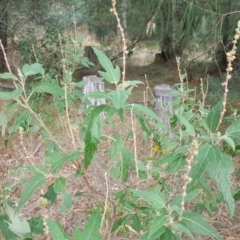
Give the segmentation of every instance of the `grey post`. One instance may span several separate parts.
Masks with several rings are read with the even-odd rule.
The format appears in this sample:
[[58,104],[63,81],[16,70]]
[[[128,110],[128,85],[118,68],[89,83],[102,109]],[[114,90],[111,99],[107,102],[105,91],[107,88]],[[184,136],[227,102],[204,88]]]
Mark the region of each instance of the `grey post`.
[[159,116],[165,126],[169,127],[169,115],[173,114],[173,104],[174,96],[171,95],[170,92],[172,90],[170,86],[166,84],[161,84],[163,85],[158,85],[154,87],[155,97],[156,102],[155,105],[156,114]]

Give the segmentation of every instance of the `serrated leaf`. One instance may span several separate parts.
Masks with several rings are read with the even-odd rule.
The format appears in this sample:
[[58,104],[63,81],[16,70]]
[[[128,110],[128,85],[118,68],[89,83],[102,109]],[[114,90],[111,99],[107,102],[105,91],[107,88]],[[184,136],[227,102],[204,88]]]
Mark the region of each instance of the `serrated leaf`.
[[37,63],[36,63],[29,65],[30,64],[25,64],[22,69],[22,71],[25,76],[29,76],[34,75],[41,73],[44,73],[44,69],[41,64]]
[[22,91],[21,89],[16,89],[11,92],[0,92],[0,99],[7,100],[15,99],[19,97],[20,95],[21,97]]
[[194,185],[197,180],[200,179],[201,175],[206,171],[207,167],[207,166],[210,162],[208,160],[209,149],[209,145],[203,145],[199,147],[198,152],[199,152],[197,156],[197,161],[193,167],[192,168],[190,173],[192,180],[190,184],[190,185]]
[[87,240],[101,240],[101,236],[99,231],[101,223],[101,213],[99,209],[95,209],[91,214],[91,215],[86,224],[83,231],[80,230],[75,228],[74,236],[73,240],[78,240],[82,239]]
[[64,90],[61,88],[55,83],[51,82],[42,81],[40,82],[33,87],[33,91],[40,93],[48,93],[56,96],[60,96],[64,94]]
[[202,175],[205,171],[209,172],[210,176],[217,184],[218,188],[222,193],[225,200],[228,204],[230,215],[233,216],[235,206],[233,198],[231,192],[231,186],[230,175],[234,169],[233,164],[231,158],[227,155],[221,152],[216,146],[208,145],[204,145],[199,148],[199,153],[197,157],[197,162],[192,169],[191,172],[192,181],[189,185],[193,185],[196,181],[200,179]]
[[66,239],[62,231],[62,229],[51,219],[49,218],[46,220],[49,231],[53,240],[68,240],[67,237]]
[[165,203],[161,196],[151,192],[139,190],[130,190],[130,193],[131,191],[133,195],[138,197],[141,198],[147,202],[152,205],[153,208],[160,209],[165,208]]
[[185,127],[186,128],[185,132],[186,131],[188,135],[193,136],[195,136],[195,131],[193,127],[185,117],[180,114],[178,114],[176,113],[175,115]]
[[207,171],[209,172],[210,176],[216,183],[224,198],[228,205],[231,218],[234,214],[235,206],[234,200],[232,196],[231,190],[231,186],[232,184],[230,178],[231,173],[233,173],[234,169],[233,163],[231,158],[227,155],[223,153],[215,146],[210,146],[209,153],[207,157],[209,162],[210,162],[207,166]]
[[167,217],[166,215],[163,215],[156,217],[151,224],[149,228],[148,238],[151,238],[151,236],[164,226],[164,225],[167,221]]
[[20,220],[19,215],[16,213],[15,212],[13,208],[12,208],[8,205],[6,205],[6,209],[9,217],[9,220],[12,222],[8,222],[9,228],[10,230],[18,236],[21,237],[25,236],[27,234],[31,233],[31,231],[29,223],[25,220]]
[[93,47],[94,53],[96,54],[101,65],[104,69],[106,72],[99,71],[99,73],[104,79],[110,83],[118,84],[118,83],[120,80],[121,75],[120,70],[120,69],[117,65],[114,69],[112,62],[109,59],[104,53],[97,49],[98,48]]
[[25,189],[22,194],[21,198],[16,209],[16,211],[17,211],[25,205],[25,204],[30,198],[37,189],[43,186],[46,182],[46,178],[43,174],[37,173],[39,174],[36,174],[32,177],[31,178],[24,181],[25,186],[26,185]]
[[101,113],[105,113],[107,114],[113,112],[115,112],[115,109],[109,106],[105,105],[101,105],[94,107],[92,111],[89,114],[85,121],[85,125],[87,126],[85,135],[84,140],[85,145],[84,152],[84,158],[83,162],[86,168],[88,167],[92,160],[94,156],[100,141],[101,133],[101,122],[100,124],[101,117]]
[[222,105],[223,101],[222,100],[218,102],[209,112],[206,118],[206,122],[209,129],[212,133],[215,132],[219,123],[221,111],[222,109]]
[[240,138],[240,119],[238,119],[238,120],[231,124],[227,129],[225,133],[228,136],[232,138],[237,139],[239,140]]
[[3,79],[9,79],[18,80],[18,79],[14,74],[7,72],[6,73],[0,74],[0,78]]
[[9,217],[6,215],[0,215],[0,238],[4,236],[6,240],[18,240],[17,234],[16,236],[8,227],[8,223],[7,222],[9,221]]
[[222,240],[223,239],[219,234],[216,229],[209,225],[204,219],[202,215],[201,215],[187,210],[183,212],[181,224],[182,224],[193,232],[204,236],[209,236],[217,238],[218,240]]

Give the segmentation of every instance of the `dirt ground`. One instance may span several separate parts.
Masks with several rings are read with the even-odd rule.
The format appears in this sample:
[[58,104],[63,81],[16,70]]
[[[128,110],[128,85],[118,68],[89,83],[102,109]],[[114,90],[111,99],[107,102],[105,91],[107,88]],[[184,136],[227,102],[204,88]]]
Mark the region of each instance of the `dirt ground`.
[[[24,144],[21,144],[19,135],[8,137],[9,144],[6,149],[4,142],[4,138],[0,138],[0,177],[1,183],[8,182],[13,185],[16,184],[24,173],[20,172],[17,175],[11,176],[11,168],[23,164],[39,164],[45,160],[44,152],[45,148],[41,135],[37,134],[25,135],[23,140]],[[145,84],[138,87],[132,95],[130,101],[135,102],[139,102],[143,101],[144,97],[143,93],[146,89],[146,79],[152,92],[154,92],[154,86],[161,84],[167,84],[172,85],[179,82],[177,67],[174,63],[159,63],[141,67],[133,66],[127,68],[126,80],[142,80]],[[64,213],[59,212],[59,205],[61,202],[61,197],[57,198],[57,204],[50,208],[47,214],[54,219],[59,220],[63,225],[64,229],[71,233],[73,230],[73,225],[83,227],[88,217],[88,209],[92,208],[96,203],[89,193],[83,198],[74,198],[73,207]],[[229,218],[226,204],[221,204],[220,209],[209,218],[213,224],[219,231],[223,235],[225,240],[236,240],[240,239],[240,203],[236,201],[236,214],[233,219]],[[106,192],[105,181],[105,169],[109,169],[111,163],[108,162],[106,150],[109,146],[108,141],[103,141],[98,152],[96,162],[92,165],[87,174],[91,184],[99,194],[99,198],[104,201],[105,196],[101,194]],[[73,194],[80,191],[82,192],[87,191],[85,184],[80,180],[76,180],[72,166],[68,165],[63,168],[60,175],[68,178],[70,183],[67,187],[69,192]],[[21,212],[27,218],[34,216],[46,214],[45,210],[41,209],[39,205],[39,195],[35,194]],[[232,178],[234,188],[240,188],[240,155],[233,159],[235,166],[235,171]],[[126,236],[117,234],[112,235],[111,240],[130,239],[137,240],[141,238],[130,231],[130,235]],[[17,188],[5,197],[9,197],[17,202],[23,189]],[[199,87],[200,73],[196,73],[192,78],[190,83],[190,87]],[[75,78],[80,79],[85,75],[91,75],[96,73],[96,69],[91,69],[84,72],[76,73]],[[109,183],[112,192],[120,190],[122,186],[110,178]],[[66,132],[64,144],[69,145],[70,137],[64,124],[57,129]],[[139,142],[139,154],[142,156],[146,155],[150,148],[144,151]],[[134,185],[134,179],[130,179],[125,185]],[[120,129],[126,128],[126,132],[121,133],[126,135],[129,127],[127,125]],[[200,240],[213,239],[201,237],[195,239]],[[26,158],[25,150],[32,157]],[[40,237],[36,240],[42,240],[47,239],[44,237]],[[106,129],[106,134],[109,134],[110,129]],[[41,192],[47,191],[45,187]],[[120,126],[112,126],[116,129]],[[26,150],[22,149],[25,144]],[[106,88],[111,87],[106,84]],[[83,144],[79,142],[79,147]],[[62,117],[63,123],[65,116]]]

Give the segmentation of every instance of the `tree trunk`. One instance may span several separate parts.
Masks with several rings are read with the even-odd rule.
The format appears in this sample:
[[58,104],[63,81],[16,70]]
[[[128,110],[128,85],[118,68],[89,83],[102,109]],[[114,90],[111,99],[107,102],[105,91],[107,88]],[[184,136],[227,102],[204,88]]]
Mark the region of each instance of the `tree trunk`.
[[[231,42],[230,35],[231,26],[229,20],[229,19],[231,15],[230,13],[224,17],[222,27],[222,40],[218,47],[217,46],[216,54],[216,58],[219,66],[218,67],[221,71],[225,71],[227,65],[226,52],[227,52],[231,49],[232,45],[230,42]],[[230,12],[229,13],[232,11],[232,0],[228,0],[228,1],[226,4],[226,12]]]
[[[4,49],[5,53],[7,50],[7,15],[7,0],[0,0],[0,38],[2,42]],[[6,66],[2,49],[0,49],[0,73],[4,72],[6,70]]]

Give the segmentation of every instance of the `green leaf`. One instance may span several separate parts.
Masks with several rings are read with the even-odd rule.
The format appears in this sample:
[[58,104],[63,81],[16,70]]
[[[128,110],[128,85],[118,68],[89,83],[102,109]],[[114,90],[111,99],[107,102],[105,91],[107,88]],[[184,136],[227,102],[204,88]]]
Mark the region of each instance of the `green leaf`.
[[131,191],[133,195],[138,197],[141,198],[147,202],[152,205],[153,208],[160,209],[165,208],[165,202],[162,198],[161,196],[151,192],[139,190],[130,190],[130,193]]
[[210,146],[208,145],[201,145],[198,150],[199,152],[197,156],[197,161],[193,167],[192,168],[190,173],[191,175],[192,180],[190,185],[194,185],[196,181],[200,179],[201,175],[206,171],[207,167],[207,166],[210,162],[208,160],[209,156],[209,152]]
[[236,147],[235,144],[235,143],[232,138],[231,138],[226,135],[222,136],[221,139],[222,139],[231,147],[234,152]]
[[49,218],[47,220],[46,219],[47,225],[49,229],[49,231],[53,240],[69,240],[67,239],[66,239],[63,233],[61,228],[60,228],[58,224],[57,224],[51,219]]
[[65,192],[66,180],[66,179],[62,177],[58,177],[60,178],[57,178],[55,182],[53,187],[55,192],[57,193],[61,193]]
[[196,196],[203,192],[203,190],[201,189],[195,189],[187,193],[185,198],[185,202],[189,202],[193,200]]
[[201,215],[187,210],[183,212],[181,224],[182,224],[193,232],[200,235],[214,237],[220,240],[220,239],[222,240],[223,239],[219,234],[216,229],[211,226],[204,220],[202,215]]
[[101,236],[99,232],[100,227],[101,223],[101,212],[98,208],[91,213],[91,215],[86,224],[83,231],[80,230],[75,228],[74,236],[73,240],[78,240],[82,239],[87,240],[101,240]]
[[167,228],[163,227],[159,229],[149,238],[148,236],[148,232],[145,234],[144,235],[141,239],[142,240],[155,240],[160,239],[160,238],[164,233],[166,230],[166,229]]
[[218,102],[209,112],[206,118],[206,122],[208,127],[209,127],[209,129],[212,133],[215,132],[219,123],[221,111],[222,109],[222,105],[223,101],[222,100]]
[[105,105],[100,105],[95,107],[94,107],[92,111],[88,114],[88,116],[85,121],[84,125],[87,126],[85,135],[84,140],[85,145],[84,152],[84,158],[83,162],[86,168],[88,167],[92,160],[94,156],[98,146],[99,142],[100,142],[102,121],[101,117],[101,113],[105,113],[107,114],[113,110],[115,113],[115,109],[109,106]]
[[18,80],[18,79],[14,74],[7,72],[6,73],[0,74],[0,78],[3,79],[9,79]]
[[2,239],[11,240],[18,240],[17,234],[16,236],[8,227],[8,223],[7,222],[9,221],[9,217],[6,215],[0,215],[0,238],[4,236],[5,238]]
[[4,108],[0,114],[0,125],[2,128],[2,137],[6,136],[5,135],[7,125],[10,120],[10,116],[12,111],[18,107],[19,106],[15,103],[13,102],[11,103]]
[[134,214],[134,216],[133,214],[131,218],[132,222],[132,227],[135,231],[140,232],[141,228],[141,222],[139,216],[136,214]]
[[16,89],[11,92],[0,92],[0,99],[7,100],[15,99],[19,97],[20,95],[21,97],[22,91],[21,89]]
[[31,230],[32,233],[39,234],[43,235],[44,233],[44,227],[42,217],[38,216],[36,217],[30,217],[32,218],[28,220]]
[[48,190],[47,191],[42,197],[50,201],[52,205],[54,203],[57,197],[57,195],[55,191],[53,186],[55,185],[53,184],[52,184],[48,186]]
[[8,222],[9,228],[12,232],[16,234],[17,236],[22,237],[30,233],[31,233],[31,231],[29,223],[25,220],[20,220],[19,215],[16,213],[15,212],[13,208],[12,208],[8,205],[6,205],[6,209],[11,223]]
[[143,115],[147,116],[156,121],[159,126],[160,127],[164,130],[166,130],[167,129],[162,122],[162,121],[156,113],[147,107],[143,105],[137,104],[132,104],[124,106],[124,109],[129,110],[131,110],[138,115],[142,116]]
[[228,205],[231,217],[233,217],[235,208],[235,204],[232,196],[231,189],[232,182],[231,184],[230,177],[231,173],[233,173],[234,169],[233,163],[231,158],[227,155],[221,152],[218,147],[214,146],[210,146],[209,153],[207,157],[209,163],[207,166],[207,171],[209,172],[210,176],[216,183],[224,198]]
[[120,70],[120,69],[117,65],[114,69],[112,62],[109,59],[104,53],[97,49],[98,48],[93,47],[93,49],[98,58],[99,62],[106,72],[99,71],[99,73],[104,79],[110,83],[112,83],[117,84],[120,80],[121,75]]
[[233,216],[235,207],[233,198],[231,192],[231,186],[230,175],[234,169],[233,164],[231,158],[227,155],[222,153],[216,146],[208,145],[204,145],[199,148],[199,153],[197,157],[197,161],[196,165],[192,168],[191,172],[192,182],[190,183],[191,187],[196,181],[200,179],[202,174],[206,171],[208,171],[212,179],[215,180],[219,190],[222,192],[225,201],[227,201],[231,216]]
[[51,166],[51,173],[56,173],[65,163],[73,161],[76,161],[79,157],[81,153],[81,151],[80,150],[76,150],[76,151],[68,155],[66,155],[62,157],[59,160],[58,155],[57,155],[48,161],[48,162]]
[[29,65],[30,64],[25,64],[22,69],[22,71],[25,76],[29,76],[34,75],[41,73],[44,73],[44,69],[41,64],[37,63],[36,63]]
[[235,201],[239,201],[240,199],[240,189],[238,192],[234,194],[234,199]]
[[180,238],[173,233],[171,229],[167,228],[166,229],[164,233],[161,237],[161,239],[172,240],[182,240]]
[[124,107],[126,103],[126,101],[129,95],[129,92],[125,90],[119,90],[115,91],[111,91],[108,95],[109,98],[112,104],[113,104],[116,109],[119,109]]
[[175,113],[177,114],[175,114],[176,116],[185,127],[186,128],[185,132],[186,131],[188,135],[193,136],[195,136],[195,131],[193,127],[185,117],[180,114]]
[[164,225],[167,221],[167,217],[166,215],[162,215],[157,217],[156,217],[151,224],[149,228],[149,232],[148,237],[151,238],[151,236],[164,226]]
[[225,133],[228,136],[235,139],[239,140],[240,138],[240,119],[238,119],[238,120],[231,124],[227,129]]
[[173,230],[176,230],[174,231],[185,233],[190,239],[194,240],[194,236],[192,235],[191,231],[186,228],[186,227],[181,224],[174,222],[172,226]]
[[125,81],[122,85],[121,83],[118,87],[118,89],[126,90],[125,89],[132,86],[137,86],[141,84],[145,84],[141,81],[137,80],[133,80],[129,81]]
[[64,94],[64,90],[61,88],[55,83],[51,82],[42,81],[40,82],[33,87],[33,91],[40,93],[47,93],[51,94],[55,96],[62,96]]
[[26,185],[25,189],[22,194],[22,196],[20,200],[16,209],[16,211],[17,211],[25,205],[25,204],[30,198],[37,189],[43,186],[46,182],[46,177],[42,174],[38,173],[29,179],[26,179],[24,182],[25,186]]
[[63,212],[70,208],[72,205],[72,195],[70,193],[66,192],[64,192],[63,195],[64,199],[62,205],[60,207],[61,212]]

